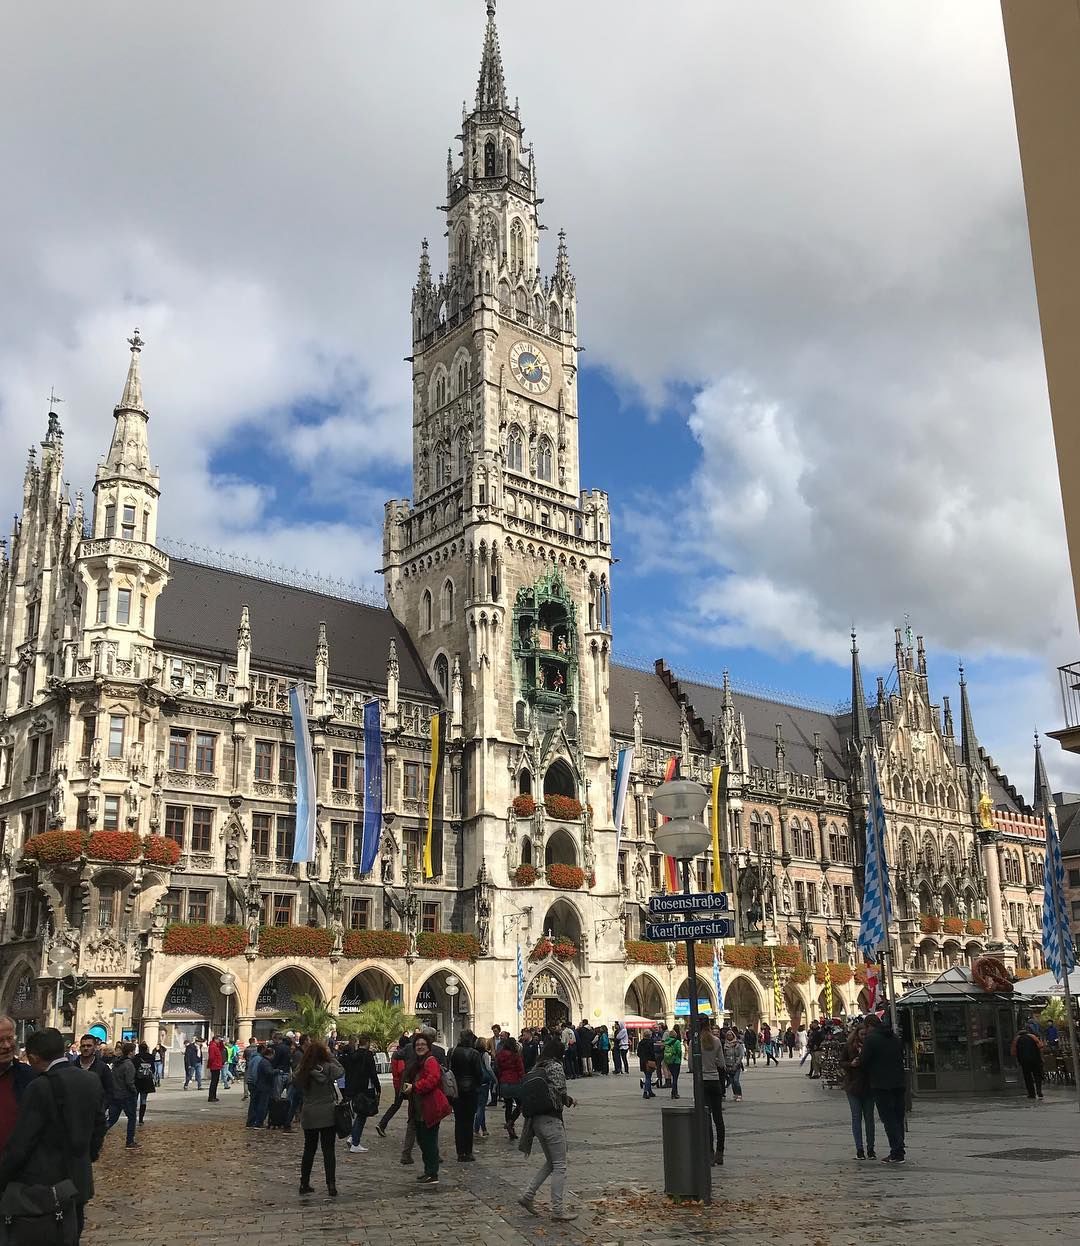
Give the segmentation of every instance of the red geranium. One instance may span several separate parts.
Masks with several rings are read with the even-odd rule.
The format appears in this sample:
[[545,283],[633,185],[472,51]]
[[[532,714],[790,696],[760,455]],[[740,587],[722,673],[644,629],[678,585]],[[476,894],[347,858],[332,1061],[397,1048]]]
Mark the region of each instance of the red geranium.
[[169,954],[210,956],[226,959],[241,955],[248,945],[247,933],[243,927],[232,925],[221,925],[186,923],[173,923],[166,928],[163,940],[163,951]]
[[321,928],[302,926],[262,926],[259,935],[259,954],[264,957],[291,956],[322,958],[328,957],[332,948],[333,938],[329,931]]
[[408,948],[408,938],[405,933],[398,931],[366,930],[354,930],[347,933],[344,940],[344,956],[364,959],[377,957],[388,958],[404,958]]
[[545,796],[544,802],[547,813],[554,818],[573,821],[578,819],[582,816],[583,808],[579,800],[563,795],[554,794]]
[[417,938],[417,948],[419,956],[425,959],[450,959],[462,961],[474,961],[480,956],[480,947],[476,936],[470,933],[446,932],[423,932]]
[[585,873],[581,867],[569,865],[562,863],[552,863],[546,867],[546,874],[547,882],[553,887],[563,890],[577,890],[583,887],[585,880]]
[[144,858],[148,863],[169,866],[175,865],[179,861],[180,851],[180,846],[176,841],[164,836],[148,835],[143,838],[143,848]]
[[90,834],[87,847],[87,854],[91,859],[119,862],[133,861],[139,854],[142,845],[139,835],[133,832],[109,831],[96,831]]
[[517,886],[527,886],[535,883],[538,876],[538,872],[535,866],[528,864],[520,864],[514,872],[513,881]]
[[535,812],[535,801],[532,795],[526,794],[522,794],[517,796],[513,799],[512,806],[514,813],[520,816],[525,817],[532,816]]
[[34,859],[43,864],[57,864],[71,862],[82,856],[86,848],[87,834],[81,831],[70,831],[59,830],[44,832],[34,836],[23,846],[22,855],[27,858]]

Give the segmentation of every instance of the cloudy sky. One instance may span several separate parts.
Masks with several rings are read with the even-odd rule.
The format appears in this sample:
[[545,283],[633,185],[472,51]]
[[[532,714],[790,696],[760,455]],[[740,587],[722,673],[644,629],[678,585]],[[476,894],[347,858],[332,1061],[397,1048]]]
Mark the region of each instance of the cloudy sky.
[[[552,0],[544,7],[500,0],[499,21],[509,84],[535,146],[546,224],[567,228],[580,299],[583,485],[609,489],[616,512],[616,641],[627,655],[659,657],[658,634],[672,665],[835,702],[847,696],[847,631],[858,625],[869,684],[892,665],[892,628],[907,623],[927,636],[935,698],[954,690],[957,657],[967,662],[981,740],[1028,792],[1031,730],[1059,724],[1055,666],[1078,655],[998,0],[767,3],[762,0]],[[62,395],[72,487],[87,485],[108,438],[135,323],[147,342],[142,365],[154,456],[161,464],[163,533],[365,583],[376,580],[383,499],[409,494],[409,298],[421,236],[440,254],[446,152],[475,88],[484,20],[483,0],[155,5],[103,0],[90,7],[40,0],[8,12],[0,116],[7,190],[0,202],[0,410],[0,505],[18,506],[24,448],[41,435],[50,385]],[[1046,752],[1056,784],[1080,787],[1053,741]]]

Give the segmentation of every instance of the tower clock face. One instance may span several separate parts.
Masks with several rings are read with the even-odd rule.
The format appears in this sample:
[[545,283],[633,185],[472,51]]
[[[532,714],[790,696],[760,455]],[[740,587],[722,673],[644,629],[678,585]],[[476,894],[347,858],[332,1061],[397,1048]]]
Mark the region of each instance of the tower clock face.
[[511,347],[509,358],[514,377],[529,393],[541,394],[549,388],[551,381],[551,371],[549,363],[539,348],[527,342],[518,342]]

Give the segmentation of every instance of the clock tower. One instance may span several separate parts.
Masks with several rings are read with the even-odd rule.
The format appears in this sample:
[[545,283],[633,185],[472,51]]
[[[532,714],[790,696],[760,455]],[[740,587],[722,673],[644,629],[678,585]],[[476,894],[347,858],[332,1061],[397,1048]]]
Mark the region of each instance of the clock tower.
[[[466,886],[481,869],[500,888],[527,855],[544,873],[544,813],[525,851],[510,812],[516,795],[561,794],[582,807],[581,822],[571,833],[575,863],[597,879],[591,898],[618,904],[611,811],[609,704],[611,530],[607,493],[579,489],[576,288],[563,231],[559,233],[551,275],[542,275],[536,161],[517,107],[508,101],[493,0],[489,0],[480,73],[473,109],[464,108],[456,152],[446,158],[446,272],[436,275],[426,239],[412,296],[413,498],[386,504],[383,569],[389,606],[407,628],[450,712],[449,739]],[[510,954],[499,922],[493,922],[492,949]]]

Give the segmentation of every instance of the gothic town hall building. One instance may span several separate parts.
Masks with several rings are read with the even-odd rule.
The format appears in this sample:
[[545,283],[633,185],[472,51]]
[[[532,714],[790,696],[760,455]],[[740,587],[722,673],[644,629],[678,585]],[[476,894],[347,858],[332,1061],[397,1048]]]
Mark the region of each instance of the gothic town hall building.
[[[413,493],[384,509],[385,607],[168,556],[157,539],[158,504],[167,482],[152,464],[138,331],[90,509],[64,492],[63,435],[55,413],[27,465],[21,511],[0,565],[0,1005],[20,1023],[181,1044],[193,1032],[269,1033],[307,992],[345,1016],[370,999],[397,1001],[448,1033],[451,1027],[682,1015],[691,989],[678,948],[641,940],[646,898],[663,885],[649,796],[672,756],[705,785],[715,764],[729,769],[721,881],[704,858],[694,866],[700,889],[726,884],[737,900],[738,938],[721,949],[726,1007],[738,1021],[778,1017],[768,948],[779,964],[785,1018],[859,1006],[856,960],[866,751],[876,751],[885,791],[895,907],[891,936],[898,979],[915,982],[992,947],[1018,968],[1040,966],[1041,824],[978,743],[961,672],[958,736],[947,696],[934,702],[922,640],[897,634],[895,670],[868,702],[853,637],[850,713],[831,714],[682,678],[662,661],[643,671],[613,661],[612,526],[607,493],[579,483],[577,287],[561,232],[550,276],[542,276],[535,161],[507,92],[491,3],[478,88],[446,175],[447,272],[435,278],[425,242],[411,302]],[[298,679],[308,686],[318,796],[316,860],[293,865],[296,764],[287,693]],[[358,865],[365,796],[362,706],[377,697],[383,722],[384,811],[379,858],[367,874]],[[419,870],[427,810],[432,714],[448,711],[442,818],[430,879]],[[635,745],[631,793],[618,853],[611,798],[617,749]],[[716,1007],[709,965],[695,989]],[[526,982],[518,1019],[519,948]]]

